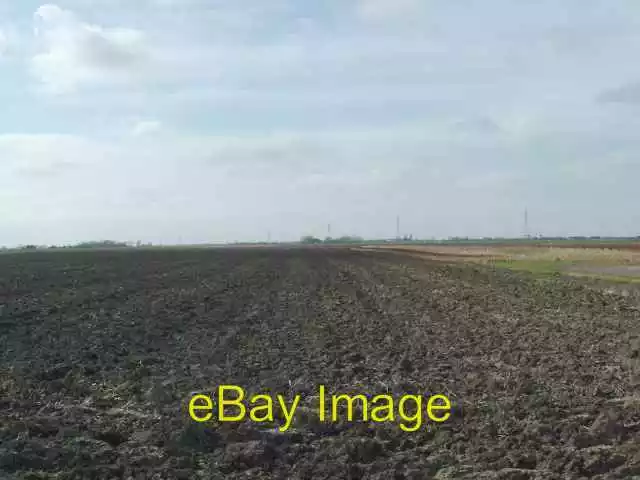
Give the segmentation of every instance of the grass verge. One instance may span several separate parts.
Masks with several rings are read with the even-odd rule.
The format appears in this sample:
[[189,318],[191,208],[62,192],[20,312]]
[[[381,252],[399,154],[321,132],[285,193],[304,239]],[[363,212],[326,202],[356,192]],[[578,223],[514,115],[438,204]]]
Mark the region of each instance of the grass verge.
[[518,271],[525,271],[541,277],[547,277],[568,276],[600,280],[616,283],[631,284],[640,284],[640,277],[610,275],[605,273],[568,271],[570,267],[574,267],[582,263],[569,260],[532,260],[528,259],[520,260],[506,259],[508,260],[494,260],[489,263],[492,267],[503,268]]

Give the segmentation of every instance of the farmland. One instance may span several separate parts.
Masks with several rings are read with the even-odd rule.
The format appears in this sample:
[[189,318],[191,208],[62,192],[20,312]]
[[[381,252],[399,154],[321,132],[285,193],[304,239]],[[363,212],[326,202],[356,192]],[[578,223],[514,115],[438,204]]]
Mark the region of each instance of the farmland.
[[446,244],[434,245],[365,245],[361,247],[370,250],[382,250],[405,253],[429,259],[450,262],[463,262],[531,272],[541,275],[549,274],[582,277],[627,283],[640,283],[640,244],[634,242],[620,243],[595,241],[579,243],[562,241],[553,243],[539,242],[514,242],[499,244],[482,243],[463,245]]
[[[521,262],[520,251],[498,259],[494,249],[485,255],[457,250],[450,263],[451,251],[405,252],[336,247],[253,248],[38,252],[0,255],[0,478],[62,479],[119,478],[224,478],[519,479],[640,478],[640,302],[635,298],[592,286],[587,279],[550,276],[544,280],[516,268],[496,268],[496,262]],[[401,395],[445,394],[452,400],[451,419],[442,423],[427,422],[414,432],[405,432],[396,425],[357,421],[319,422],[311,409],[301,408],[287,432],[278,431],[275,424],[195,422],[188,417],[188,400],[195,392],[212,393],[222,384],[239,385],[249,393],[300,394],[308,405],[322,383],[329,391]],[[617,262],[633,266],[636,253],[615,253]],[[534,261],[561,261],[556,253]]]

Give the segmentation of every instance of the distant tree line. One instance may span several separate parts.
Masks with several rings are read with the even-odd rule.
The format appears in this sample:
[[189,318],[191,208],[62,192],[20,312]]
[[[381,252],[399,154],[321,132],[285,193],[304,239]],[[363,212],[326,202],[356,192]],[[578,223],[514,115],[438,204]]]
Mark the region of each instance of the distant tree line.
[[360,243],[364,242],[364,238],[357,236],[343,236],[334,238],[330,237],[326,237],[324,240],[313,236],[305,236],[301,238],[300,243],[305,244],[333,244],[356,243]]
[[123,248],[131,246],[128,243],[109,240],[103,240],[101,241],[94,241],[82,242],[77,244],[72,248]]
[[17,248],[20,250],[28,251],[32,250],[57,249],[93,249],[116,248],[141,247],[144,246],[152,246],[151,243],[144,244],[139,241],[134,243],[130,242],[124,242],[109,240],[102,240],[98,241],[90,241],[82,242],[72,245],[54,245],[46,246],[31,244],[23,245]]

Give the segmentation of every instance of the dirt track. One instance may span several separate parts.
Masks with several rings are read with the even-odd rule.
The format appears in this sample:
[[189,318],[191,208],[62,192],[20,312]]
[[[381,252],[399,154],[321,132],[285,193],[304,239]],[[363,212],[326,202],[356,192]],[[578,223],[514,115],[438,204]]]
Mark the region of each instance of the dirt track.
[[[248,478],[505,479],[640,478],[640,311],[632,299],[603,293],[563,280],[542,283],[518,274],[434,263],[395,254],[314,248],[76,253],[67,252],[0,256],[0,478],[19,478],[29,470],[42,472],[25,478],[149,478]],[[254,424],[197,425],[188,418],[186,404],[191,392],[210,392],[222,383],[242,385],[247,391],[313,395],[319,383],[339,393],[447,393],[454,403],[453,417],[441,426],[425,425],[415,433],[402,432],[395,424],[321,424],[310,415],[297,418],[294,429],[284,435]]]

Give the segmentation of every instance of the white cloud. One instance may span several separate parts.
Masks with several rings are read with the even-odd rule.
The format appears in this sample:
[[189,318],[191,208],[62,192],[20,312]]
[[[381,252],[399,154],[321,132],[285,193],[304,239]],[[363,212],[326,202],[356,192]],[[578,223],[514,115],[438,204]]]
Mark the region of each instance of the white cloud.
[[498,171],[496,172],[485,172],[468,176],[461,176],[455,183],[455,187],[463,189],[474,190],[485,190],[498,191],[505,188],[513,188],[517,182],[522,180],[523,176],[519,173],[507,171]]
[[131,133],[134,137],[152,134],[158,132],[162,127],[162,122],[155,120],[139,120],[132,126]]
[[623,104],[636,105],[640,103],[640,82],[632,82],[613,88],[606,89],[599,93],[595,100],[601,103],[619,103]]
[[17,30],[14,25],[6,24],[4,25],[0,25],[0,59],[5,58],[9,58],[13,56],[17,53],[20,42],[20,37]]
[[357,7],[357,14],[362,20],[378,22],[383,21],[392,21],[403,18],[405,19],[415,15],[424,13],[426,0],[359,0]]
[[105,158],[108,148],[102,147],[95,142],[77,135],[37,134],[5,134],[0,136],[0,157],[3,161],[0,167],[6,179],[12,174],[31,175],[55,174],[60,170],[100,163]]
[[36,39],[39,43],[39,52],[33,56],[31,63],[32,72],[48,91],[55,93],[68,93],[86,84],[102,84],[126,82],[134,77],[147,58],[148,53],[142,32],[133,29],[121,28],[107,28],[83,22],[74,13],[54,5],[48,4],[40,7],[34,15]]
[[8,47],[8,39],[6,33],[4,33],[3,29],[0,29],[0,57],[2,57],[6,54]]

